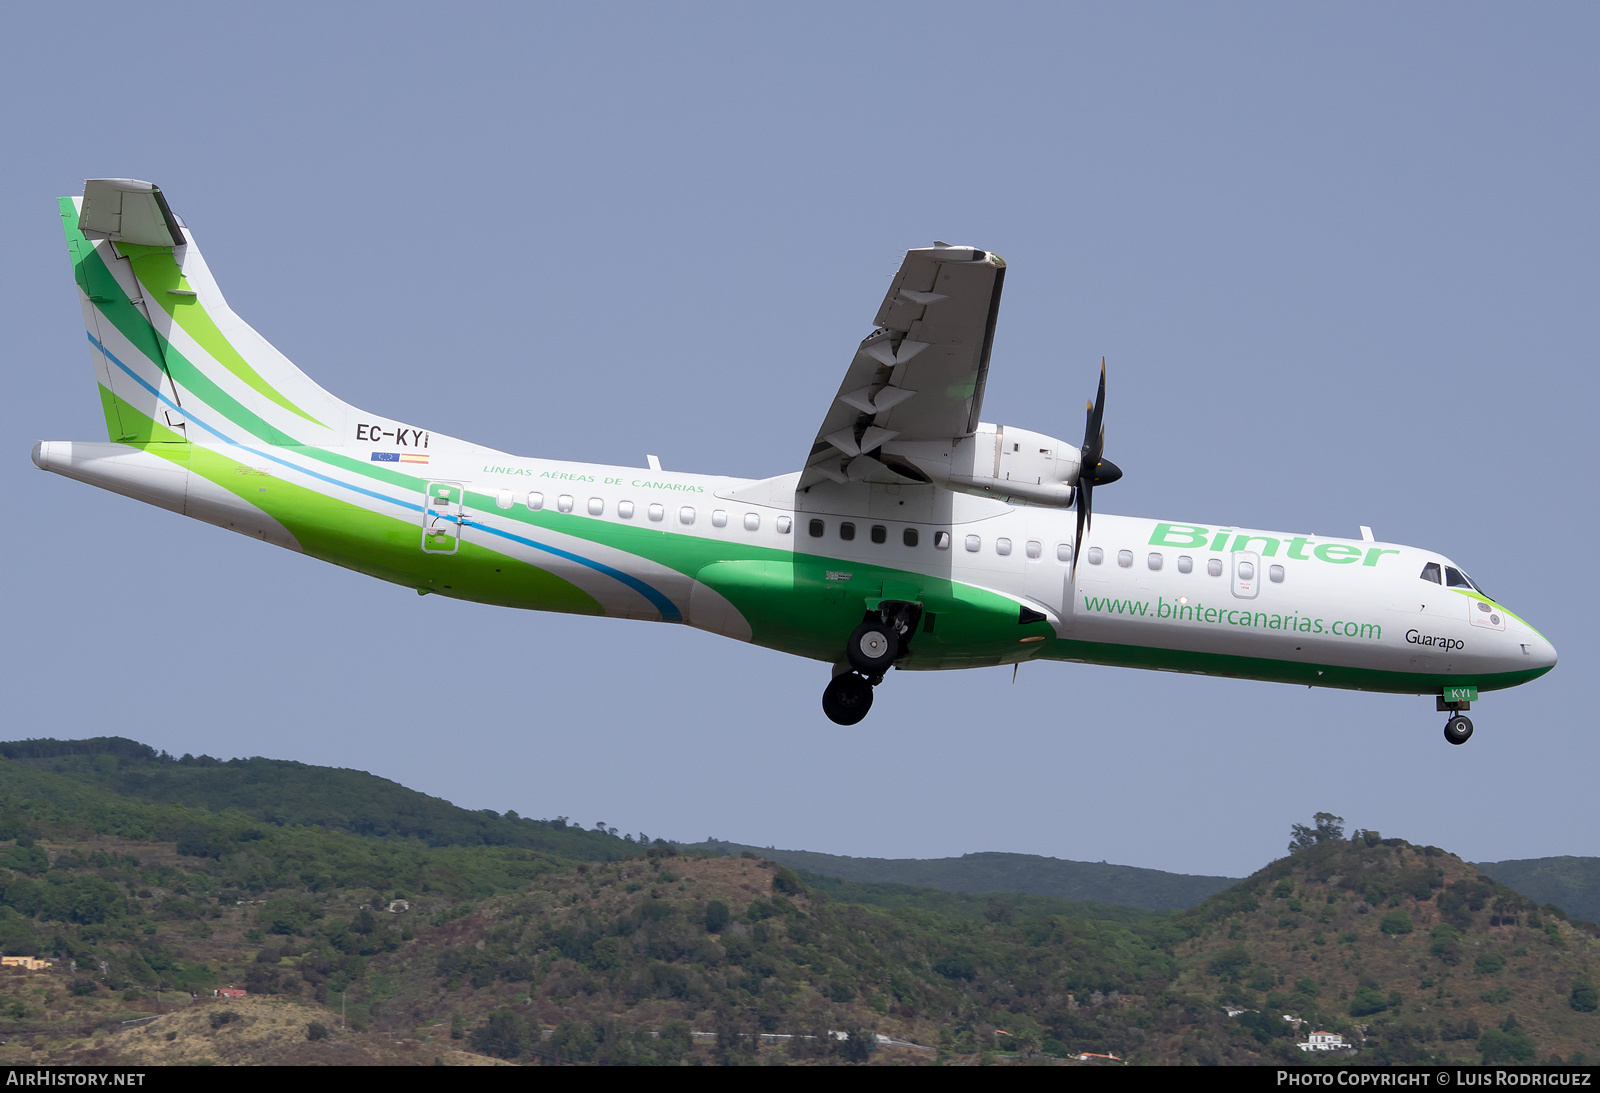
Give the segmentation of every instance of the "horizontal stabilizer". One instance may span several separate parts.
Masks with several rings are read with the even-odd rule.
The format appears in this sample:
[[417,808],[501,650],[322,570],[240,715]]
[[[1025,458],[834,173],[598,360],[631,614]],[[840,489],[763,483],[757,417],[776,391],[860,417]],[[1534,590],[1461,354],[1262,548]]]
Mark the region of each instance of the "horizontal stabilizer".
[[148,182],[128,179],[91,179],[86,182],[78,229],[88,236],[142,245],[164,247],[182,246],[187,242],[183,231],[158,187]]

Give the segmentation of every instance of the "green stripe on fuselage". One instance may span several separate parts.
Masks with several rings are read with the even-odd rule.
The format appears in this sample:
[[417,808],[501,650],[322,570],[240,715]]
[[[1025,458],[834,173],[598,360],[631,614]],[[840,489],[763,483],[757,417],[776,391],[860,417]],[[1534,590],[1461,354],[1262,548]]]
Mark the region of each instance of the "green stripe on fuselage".
[[1526,683],[1548,672],[1548,667],[1500,673],[1447,675],[1401,672],[1223,654],[1064,639],[1056,639],[1041,652],[1041,659],[1076,661],[1112,666],[1171,671],[1311,686],[1406,694],[1439,694],[1446,685],[1475,685],[1482,691],[1502,689]]
[[133,446],[179,464],[254,506],[284,526],[310,556],[390,582],[452,597],[516,608],[593,615],[605,614],[597,601],[587,592],[546,570],[465,541],[455,555],[428,554],[421,550],[421,523],[398,519],[284,480],[264,470],[244,464],[225,451],[192,444],[158,423],[151,422],[148,429],[158,442]]

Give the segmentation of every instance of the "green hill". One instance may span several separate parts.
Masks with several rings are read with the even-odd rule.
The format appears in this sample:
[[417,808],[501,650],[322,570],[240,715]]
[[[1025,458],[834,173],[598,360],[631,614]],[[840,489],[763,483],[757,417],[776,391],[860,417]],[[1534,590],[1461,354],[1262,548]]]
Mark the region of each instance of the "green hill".
[[1133,925],[1152,923],[1171,912],[1153,912],[1125,905],[1110,905],[1023,893],[999,892],[965,893],[900,884],[852,881],[797,868],[796,873],[811,891],[834,900],[894,910],[912,910],[932,912],[953,920],[1000,922],[1013,922],[1021,918],[1061,916]]
[[1477,863],[1477,867],[1497,880],[1542,904],[1554,904],[1574,917],[1592,922],[1600,922],[1600,857],[1554,857]]
[[[831,877],[811,880],[777,861],[642,846],[604,833],[461,810],[361,773],[265,761],[172,760],[126,740],[0,744],[0,950],[52,960],[50,968],[0,970],[0,1064],[515,1062],[577,1063],[1034,1061],[1064,1066],[1075,1053],[1113,1054],[1135,1063],[1305,1061],[1295,1042],[1308,1026],[1342,1032],[1356,1053],[1318,1061],[1457,1062],[1594,1059],[1600,1052],[1600,945],[1595,929],[1528,900],[1445,852],[1361,831],[1349,840],[1324,816],[1297,852],[1179,913],[1110,908],[1045,895],[956,893]],[[251,797],[251,771],[271,774],[276,802]],[[383,801],[414,810],[395,824],[380,823]],[[206,1000],[215,987],[246,989],[244,1001]],[[363,800],[341,806],[328,787],[347,787]]]
[[[1595,989],[1600,957],[1595,928],[1538,905],[1442,850],[1358,831],[1353,839],[1331,838],[1293,853],[1174,919],[1174,925],[1194,936],[1173,951],[1182,969],[1172,984],[1173,991],[1247,1009],[1240,1017],[1269,1046],[1287,1013],[1363,1046],[1360,1059],[1386,1063],[1433,1063],[1470,1057],[1474,1049],[1484,1062],[1584,1061],[1600,1050],[1600,1026]],[[1227,1044],[1195,1042],[1195,1062],[1231,1058]]]
[[709,839],[685,848],[730,855],[750,852],[811,873],[865,883],[906,885],[963,893],[1023,893],[1085,903],[1142,908],[1151,911],[1178,910],[1189,907],[1236,882],[1235,878],[1176,874],[1138,867],[1071,861],[1035,855],[991,852],[968,854],[958,858],[924,859],[857,858],[810,852],[755,847]]
[[429,846],[502,846],[546,850],[566,857],[607,859],[633,850],[613,837],[567,824],[566,820],[537,821],[487,810],[470,811],[362,771],[312,766],[290,761],[259,758],[219,760],[205,755],[176,758],[126,738],[105,737],[71,741],[40,739],[0,744],[0,756],[10,760],[11,780],[21,786],[22,770],[55,775],[52,785],[110,793],[149,804],[174,805],[255,820],[276,827],[307,826],[359,835],[415,839]]

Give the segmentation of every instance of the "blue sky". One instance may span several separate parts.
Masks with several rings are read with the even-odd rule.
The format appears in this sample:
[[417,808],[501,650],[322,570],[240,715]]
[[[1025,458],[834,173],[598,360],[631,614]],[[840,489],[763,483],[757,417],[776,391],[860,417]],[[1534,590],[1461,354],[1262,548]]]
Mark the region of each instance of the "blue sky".
[[[0,11],[6,357],[19,405],[6,468],[5,736],[124,734],[176,753],[255,754],[370,770],[456,802],[685,839],[720,838],[857,855],[929,857],[997,849],[1238,876],[1281,853],[1290,825],[1320,810],[1478,860],[1600,852],[1594,676],[1597,296],[1597,11],[1590,5],[429,5],[117,6],[86,4],[66,18],[35,4]],[[1100,511],[1348,536],[1367,523],[1383,538],[1442,550],[1555,642],[1563,661],[1546,679],[1478,703],[1471,744],[1448,747],[1431,701],[1067,665],[890,676],[865,724],[841,730],[819,714],[827,668],[676,627],[508,612],[400,590],[34,470],[27,455],[35,439],[101,439],[103,429],[53,199],[102,174],[155,180],[193,230],[234,309],[335,394],[382,413],[522,454],[639,465],[653,451],[671,468],[758,477],[795,470],[904,249],[940,238],[998,251],[1010,265],[984,418],[1077,440],[1101,356],[1109,363],[1108,453],[1127,477],[1096,495]],[[417,686],[422,668],[454,681],[447,694]]]

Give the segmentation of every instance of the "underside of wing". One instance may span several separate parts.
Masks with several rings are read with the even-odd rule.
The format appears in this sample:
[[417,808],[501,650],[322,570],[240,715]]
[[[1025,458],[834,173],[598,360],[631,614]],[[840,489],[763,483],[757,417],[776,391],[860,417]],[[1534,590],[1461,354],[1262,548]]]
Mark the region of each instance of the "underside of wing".
[[874,331],[860,345],[814,442],[799,484],[802,488],[824,481],[865,481],[898,482],[923,479],[919,471],[882,454],[881,447],[890,440],[953,440],[972,435],[978,424],[1006,263],[998,255],[968,247],[940,245],[908,252],[877,314]]

